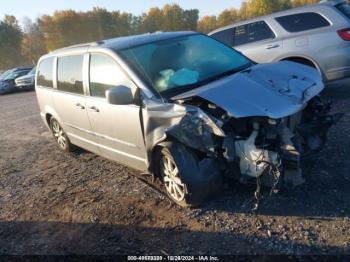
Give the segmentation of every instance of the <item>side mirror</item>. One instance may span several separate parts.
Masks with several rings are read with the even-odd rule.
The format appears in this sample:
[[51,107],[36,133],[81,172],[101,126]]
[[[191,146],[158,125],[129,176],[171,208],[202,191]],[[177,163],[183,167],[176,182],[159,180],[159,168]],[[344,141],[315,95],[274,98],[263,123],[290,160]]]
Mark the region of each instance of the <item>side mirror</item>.
[[106,97],[107,101],[109,104],[118,105],[124,105],[133,104],[134,100],[133,95],[131,89],[125,86],[116,86],[106,90]]

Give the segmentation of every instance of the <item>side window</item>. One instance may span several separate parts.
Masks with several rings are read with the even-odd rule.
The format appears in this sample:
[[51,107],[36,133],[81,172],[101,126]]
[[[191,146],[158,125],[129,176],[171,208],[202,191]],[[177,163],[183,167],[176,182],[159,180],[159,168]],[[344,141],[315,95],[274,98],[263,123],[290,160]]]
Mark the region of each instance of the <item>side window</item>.
[[232,46],[233,44],[233,39],[234,29],[232,28],[228,28],[230,29],[223,30],[215,33],[209,36],[211,37],[226,44],[227,45]]
[[250,43],[263,40],[275,38],[275,36],[273,32],[267,24],[263,21],[257,21],[259,22],[255,22],[248,24],[235,27],[234,36],[234,46],[236,46]]
[[330,24],[325,18],[320,15],[316,13],[310,12],[306,13],[302,13],[284,16],[275,18],[276,20],[286,31],[291,32],[299,32],[313,29],[325,27],[330,26]]
[[54,58],[49,58],[42,60],[39,65],[38,68],[37,85],[40,86],[51,88],[53,87],[53,64]]
[[89,82],[90,90],[90,95],[96,97],[100,97],[105,98],[105,91],[112,87],[117,87],[115,86],[122,85],[129,86],[130,82],[128,77],[125,74],[117,63],[110,57],[106,55],[102,54],[91,54],[90,61],[90,84]]
[[57,89],[60,90],[73,93],[82,94],[84,93],[83,88],[83,73],[82,69],[83,61],[83,55],[75,55],[74,56],[58,57],[57,82]]

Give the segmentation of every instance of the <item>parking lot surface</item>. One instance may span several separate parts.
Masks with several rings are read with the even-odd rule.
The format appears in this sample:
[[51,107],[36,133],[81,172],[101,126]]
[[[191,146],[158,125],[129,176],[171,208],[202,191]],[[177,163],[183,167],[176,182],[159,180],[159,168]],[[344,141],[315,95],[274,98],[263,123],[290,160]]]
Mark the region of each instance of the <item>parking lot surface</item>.
[[35,93],[29,92],[0,96],[0,254],[209,254],[350,254],[350,114],[350,84],[345,83],[327,91],[324,96],[334,101],[333,111],[347,113],[337,125],[331,128],[328,142],[324,150],[311,159],[303,161],[306,183],[292,190],[284,191],[272,196],[265,189],[259,211],[252,212],[254,187],[233,182],[225,185],[225,190],[195,210],[177,207],[160,192],[161,188],[157,183],[150,185],[151,179],[145,176],[146,184],[138,172],[85,151],[69,154],[59,151],[50,134],[40,119]]

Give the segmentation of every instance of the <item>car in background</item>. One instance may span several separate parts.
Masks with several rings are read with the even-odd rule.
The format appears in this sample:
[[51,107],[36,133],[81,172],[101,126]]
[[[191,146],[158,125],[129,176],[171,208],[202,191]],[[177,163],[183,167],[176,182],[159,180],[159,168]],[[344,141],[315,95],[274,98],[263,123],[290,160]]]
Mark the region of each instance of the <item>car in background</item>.
[[18,91],[18,90],[15,83],[15,79],[19,77],[23,76],[27,74],[32,70],[33,66],[29,66],[31,67],[20,67],[9,70],[10,71],[5,73],[7,74],[0,80],[0,95],[13,92]]
[[296,62],[316,68],[321,74],[324,82],[327,82],[350,77],[350,6],[344,1],[323,1],[318,4],[305,6],[280,12],[234,24],[221,28],[209,33],[210,36],[228,45],[233,47],[247,56],[254,61],[260,63],[264,63],[287,60]]
[[33,69],[25,75],[15,79],[16,88],[20,90],[34,90],[35,76],[36,71],[36,67],[33,67]]

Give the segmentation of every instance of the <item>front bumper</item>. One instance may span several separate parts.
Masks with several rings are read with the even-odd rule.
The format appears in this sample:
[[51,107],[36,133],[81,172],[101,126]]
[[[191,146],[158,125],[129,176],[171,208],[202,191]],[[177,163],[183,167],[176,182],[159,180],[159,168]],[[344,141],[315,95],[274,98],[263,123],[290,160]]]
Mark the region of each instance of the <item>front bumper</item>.
[[22,83],[16,83],[16,88],[20,90],[34,89],[34,83],[30,82],[24,82]]

